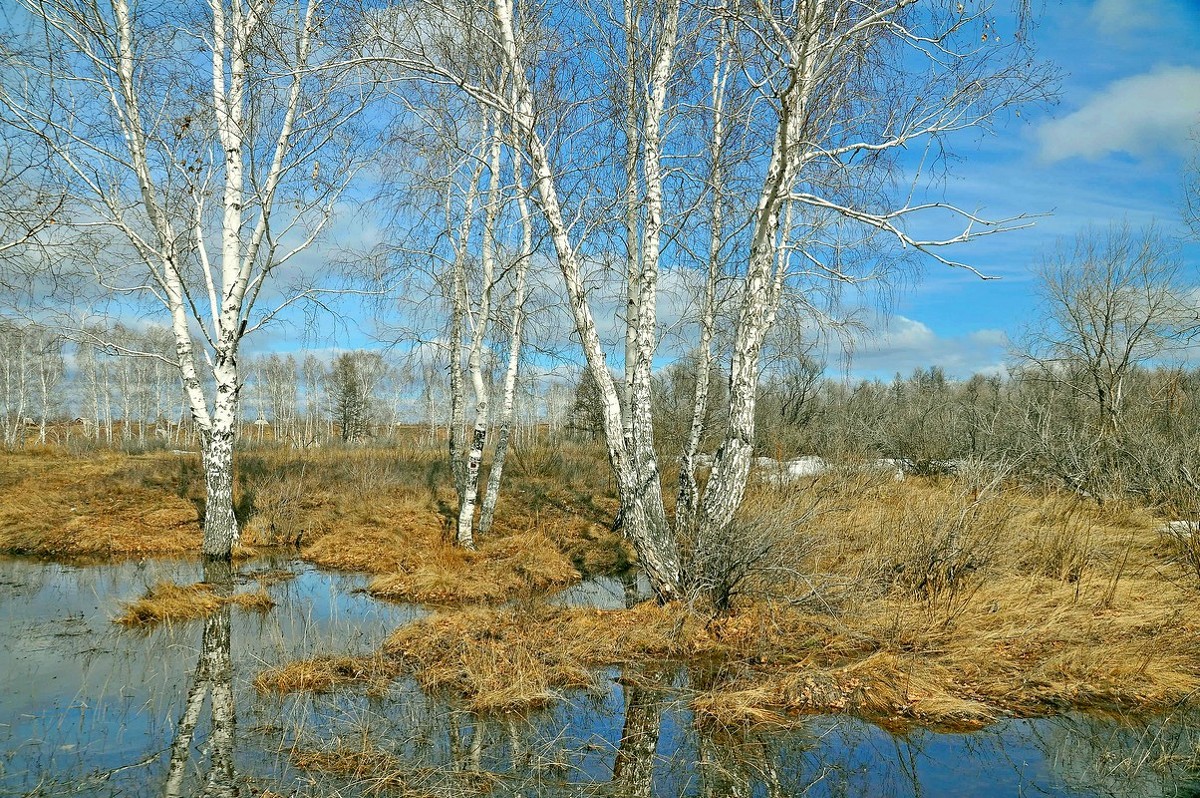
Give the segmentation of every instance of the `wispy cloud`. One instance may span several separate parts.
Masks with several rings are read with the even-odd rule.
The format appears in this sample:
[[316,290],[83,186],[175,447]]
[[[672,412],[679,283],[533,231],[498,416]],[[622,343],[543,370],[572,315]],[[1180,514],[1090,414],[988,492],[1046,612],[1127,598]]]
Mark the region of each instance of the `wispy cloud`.
[[1124,35],[1134,31],[1155,27],[1161,20],[1161,4],[1152,0],[1097,0],[1089,14],[1089,20],[1102,35]]
[[1003,363],[1009,339],[1003,330],[983,329],[956,336],[940,336],[925,323],[898,315],[880,319],[856,341],[848,372],[857,377],[874,377],[889,378],[897,372],[906,375],[915,369],[939,365],[951,376],[964,378],[976,373],[1001,373],[1004,368]]
[[1164,67],[1115,81],[1091,97],[1082,107],[1065,117],[1045,123],[1038,133],[1041,159],[1054,162],[1073,157],[1096,159],[1121,152],[1136,156],[1145,156],[1165,149],[1179,153],[1187,152],[1190,132],[1200,123],[1200,68],[1189,66]]

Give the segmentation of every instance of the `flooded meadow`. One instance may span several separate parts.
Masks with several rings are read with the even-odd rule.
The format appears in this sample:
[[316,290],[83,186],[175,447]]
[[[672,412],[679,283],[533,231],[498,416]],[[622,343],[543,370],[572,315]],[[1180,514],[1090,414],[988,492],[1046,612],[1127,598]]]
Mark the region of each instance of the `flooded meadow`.
[[[366,593],[364,576],[326,571],[287,557],[252,560],[221,574],[188,559],[160,559],[80,566],[18,558],[0,559],[0,794],[19,796],[360,796],[941,796],[1200,796],[1200,770],[1195,769],[1200,727],[1193,716],[1176,712],[1138,718],[1069,714],[1039,719],[1006,718],[979,731],[947,733],[917,728],[890,731],[844,714],[801,717],[787,729],[713,728],[696,720],[689,706],[700,671],[676,664],[606,669],[593,690],[565,690],[549,708],[516,715],[481,715],[464,709],[450,696],[427,693],[407,676],[341,686],[322,693],[275,694],[254,689],[253,678],[271,666],[308,656],[370,656],[397,627],[428,614],[422,607],[379,601]],[[275,605],[250,609],[229,601],[204,619],[130,628],[113,622],[121,606],[165,580],[189,584],[202,579],[231,596],[263,588]],[[590,579],[553,599],[570,605],[620,606],[646,588],[634,580]]]

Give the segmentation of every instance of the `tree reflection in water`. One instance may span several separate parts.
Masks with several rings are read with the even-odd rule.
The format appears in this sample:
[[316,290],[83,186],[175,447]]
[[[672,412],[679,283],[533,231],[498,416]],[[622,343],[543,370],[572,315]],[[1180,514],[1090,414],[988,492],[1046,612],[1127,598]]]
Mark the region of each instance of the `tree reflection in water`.
[[[20,561],[0,566],[0,679],[0,794],[52,796],[243,796],[262,791],[305,798],[376,795],[609,798],[774,796],[928,798],[935,796],[1199,796],[1200,726],[1194,713],[1107,718],[1075,714],[1043,719],[1009,719],[972,734],[942,734],[916,729],[898,735],[847,716],[799,718],[792,729],[720,729],[696,724],[688,700],[721,687],[721,675],[698,667],[644,666],[600,673],[601,690],[569,692],[546,710],[522,716],[479,716],[403,677],[383,691],[349,687],[326,694],[256,694],[248,680],[265,660],[278,662],[324,652],[370,652],[387,632],[410,619],[409,610],[389,611],[356,590],[361,584],[297,566],[298,578],[273,590],[278,605],[267,616],[233,611],[231,634],[254,642],[255,653],[230,654],[231,620],[228,607],[204,621],[135,633],[111,628],[111,612],[138,581],[194,582],[200,575],[194,562],[77,569]],[[210,563],[203,576],[221,596],[234,590],[228,564]],[[638,598],[631,581],[609,591],[619,603]]]
[[636,798],[649,798],[653,793],[653,782],[665,700],[664,671],[663,666],[651,666],[646,668],[627,668],[623,676],[625,703],[622,734],[613,769],[613,784],[620,794]]
[[[238,794],[234,758],[236,718],[231,651],[231,605],[226,601],[220,609],[205,619],[200,654],[191,682],[183,711],[171,744],[168,770],[162,794],[166,798],[183,798],[193,751],[195,735],[207,698],[210,709],[210,733],[194,767],[196,794],[209,798],[235,798]],[[231,596],[234,588],[232,567],[228,560],[205,559],[204,579],[222,599]]]

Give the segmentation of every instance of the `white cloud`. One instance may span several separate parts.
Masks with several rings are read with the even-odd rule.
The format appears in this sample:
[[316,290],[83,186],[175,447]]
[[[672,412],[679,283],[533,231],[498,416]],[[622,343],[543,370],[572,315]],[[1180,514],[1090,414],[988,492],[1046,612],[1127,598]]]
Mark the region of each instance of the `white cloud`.
[[1187,151],[1190,133],[1200,121],[1200,67],[1159,67],[1150,72],[1117,80],[1089,99],[1082,107],[1065,117],[1047,123],[1038,131],[1041,158],[1053,162],[1076,156],[1095,159],[1120,151],[1140,157],[1166,149],[1182,153]]
[[1160,4],[1147,0],[1097,0],[1089,14],[1089,19],[1101,34],[1109,36],[1127,34],[1135,30],[1154,27],[1161,19],[1161,9],[1155,9]]
[[977,330],[960,336],[940,336],[924,323],[901,316],[893,316],[887,319],[880,319],[868,330],[857,336],[849,371],[855,376],[889,378],[898,372],[906,376],[915,369],[940,366],[952,377],[965,378],[975,373],[1001,373],[1008,337],[1004,331],[992,329]]

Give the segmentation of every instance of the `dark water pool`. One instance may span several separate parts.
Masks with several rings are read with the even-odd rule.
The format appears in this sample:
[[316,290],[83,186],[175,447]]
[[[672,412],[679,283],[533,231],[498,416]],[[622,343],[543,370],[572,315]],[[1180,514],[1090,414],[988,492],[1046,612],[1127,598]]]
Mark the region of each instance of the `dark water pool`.
[[[423,693],[402,679],[382,692],[351,689],[324,695],[259,696],[249,683],[265,665],[315,653],[369,653],[395,627],[424,613],[418,608],[377,602],[362,592],[363,578],[324,572],[289,559],[243,564],[232,589],[248,589],[260,569],[289,572],[266,587],[278,605],[266,614],[227,609],[208,619],[136,632],[110,623],[121,602],[138,596],[159,578],[191,583],[203,576],[200,563],[182,560],[81,567],[8,558],[0,561],[0,796],[357,795],[452,796],[921,796],[1200,796],[1197,719],[1180,714],[1122,721],[1069,715],[1048,719],[1007,721],[968,735],[918,731],[897,737],[864,722],[842,717],[817,717],[785,735],[728,734],[697,729],[687,708],[686,674],[608,671],[596,693],[565,695],[556,708],[527,717],[481,718]],[[610,579],[578,588],[561,599],[618,605],[629,586]]]

